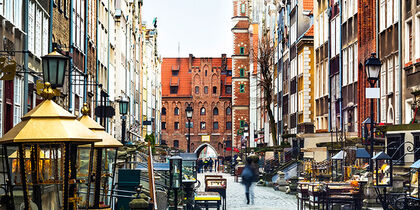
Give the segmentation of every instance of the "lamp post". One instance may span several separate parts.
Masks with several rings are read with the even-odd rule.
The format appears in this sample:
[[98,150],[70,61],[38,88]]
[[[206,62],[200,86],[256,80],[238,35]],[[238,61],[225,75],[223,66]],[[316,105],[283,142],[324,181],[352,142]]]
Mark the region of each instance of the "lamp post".
[[[379,76],[381,65],[381,61],[376,57],[376,53],[372,53],[370,58],[366,60],[365,66],[365,70],[367,75],[367,79],[371,86],[371,88],[374,88],[375,84],[377,81]],[[373,157],[373,153],[374,149],[373,150],[374,144],[374,127],[373,129],[374,123],[374,108],[373,110],[374,102],[372,97],[371,102],[371,123],[370,121],[371,127],[371,136],[370,147],[371,145],[370,152],[370,156]],[[372,172],[373,170],[373,162],[371,159],[370,164],[370,168]]]
[[189,103],[188,106],[185,110],[188,122],[188,131],[187,148],[187,153],[190,153],[190,135],[191,121],[193,114],[193,109]]

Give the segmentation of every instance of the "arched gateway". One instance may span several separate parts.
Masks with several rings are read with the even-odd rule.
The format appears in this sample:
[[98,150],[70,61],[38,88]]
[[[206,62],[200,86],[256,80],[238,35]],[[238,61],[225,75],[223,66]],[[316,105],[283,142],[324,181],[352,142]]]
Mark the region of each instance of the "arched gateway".
[[211,148],[215,153],[217,157],[219,157],[219,153],[218,155],[217,151],[211,144],[207,143],[204,143],[202,144],[196,148],[194,152],[197,156],[198,158],[200,154],[206,147],[207,147]]

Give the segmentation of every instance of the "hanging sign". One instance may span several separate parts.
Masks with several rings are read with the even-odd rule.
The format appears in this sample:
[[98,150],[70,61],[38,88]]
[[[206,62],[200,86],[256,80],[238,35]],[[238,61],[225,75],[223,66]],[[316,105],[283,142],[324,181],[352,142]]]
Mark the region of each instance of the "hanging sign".
[[379,99],[380,97],[380,88],[366,88],[366,98],[369,99]]

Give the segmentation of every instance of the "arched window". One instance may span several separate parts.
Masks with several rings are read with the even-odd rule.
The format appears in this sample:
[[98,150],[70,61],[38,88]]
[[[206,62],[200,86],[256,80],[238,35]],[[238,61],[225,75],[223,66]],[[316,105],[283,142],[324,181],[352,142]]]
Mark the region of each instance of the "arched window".
[[173,144],[174,148],[178,148],[179,146],[179,141],[178,140],[174,140]]
[[213,86],[213,94],[216,94],[217,92],[217,87],[215,86]]
[[199,86],[196,86],[195,89],[195,94],[199,94]]
[[231,115],[232,110],[231,109],[230,107],[227,107],[226,111],[226,115]]
[[163,107],[161,113],[162,115],[166,115],[166,109],[167,108]]
[[179,115],[179,109],[180,108],[176,107],[174,109],[174,115]]
[[203,106],[200,111],[201,116],[202,115],[205,115],[206,114],[206,110]]
[[213,110],[213,115],[218,115],[219,114],[218,109],[216,106]]

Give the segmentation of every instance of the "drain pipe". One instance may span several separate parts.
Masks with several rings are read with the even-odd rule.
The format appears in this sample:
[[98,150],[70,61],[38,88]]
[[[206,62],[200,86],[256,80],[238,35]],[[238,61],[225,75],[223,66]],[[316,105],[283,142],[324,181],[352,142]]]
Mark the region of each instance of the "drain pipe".
[[399,109],[399,121],[396,123],[401,124],[402,124],[403,120],[402,121],[403,112],[402,114],[403,99],[402,94],[403,96],[402,83],[402,72],[403,74],[402,68],[403,70],[402,61],[402,9],[401,4],[402,6],[402,0],[399,0],[398,11],[399,9],[399,14],[398,33],[398,43],[399,67],[398,72],[399,70],[399,79],[398,77],[399,85],[398,83],[400,92],[399,100],[400,104]]

